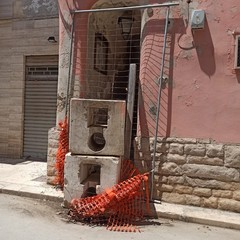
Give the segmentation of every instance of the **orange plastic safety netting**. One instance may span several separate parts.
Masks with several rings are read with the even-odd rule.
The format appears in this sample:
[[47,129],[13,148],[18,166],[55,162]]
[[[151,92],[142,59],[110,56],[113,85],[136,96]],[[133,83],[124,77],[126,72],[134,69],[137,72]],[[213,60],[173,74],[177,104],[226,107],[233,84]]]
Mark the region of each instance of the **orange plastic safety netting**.
[[65,157],[69,150],[68,129],[68,124],[67,119],[66,117],[64,121],[59,123],[60,131],[59,139],[59,143],[56,158],[56,162],[55,166],[56,172],[56,177],[55,182],[59,187],[63,189],[64,183],[64,165]]
[[148,214],[150,210],[149,211],[148,173],[140,174],[130,161],[124,161],[121,173],[121,179],[127,179],[123,181],[102,193],[95,196],[77,199],[73,199],[71,202],[70,210],[69,214],[71,218],[77,221],[86,221],[100,224],[103,219],[106,220],[107,229],[114,231],[118,231],[133,232],[140,231],[139,227],[137,227],[137,222],[142,219],[146,210]]

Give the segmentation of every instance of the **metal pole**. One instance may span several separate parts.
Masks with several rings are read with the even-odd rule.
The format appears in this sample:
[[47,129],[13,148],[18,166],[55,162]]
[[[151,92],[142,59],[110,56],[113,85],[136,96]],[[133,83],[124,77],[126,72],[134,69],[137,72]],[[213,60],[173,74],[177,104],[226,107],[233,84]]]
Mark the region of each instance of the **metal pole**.
[[130,64],[129,73],[128,91],[127,106],[126,126],[125,131],[125,143],[126,149],[125,147],[126,152],[125,153],[125,157],[128,159],[130,159],[131,148],[132,142],[132,126],[133,122],[134,106],[135,93],[136,83],[136,79],[137,65],[135,64]]
[[75,24],[75,14],[73,13],[72,21],[71,36],[70,50],[69,59],[69,63],[68,80],[67,90],[66,103],[65,112],[65,116],[70,117],[66,115],[69,115],[69,111],[68,111],[70,107],[71,90],[71,86],[72,86],[71,82],[72,74],[72,64],[73,48],[73,40]]
[[75,13],[85,13],[102,12],[116,11],[127,10],[133,10],[142,9],[153,8],[164,7],[168,7],[180,5],[180,3],[178,2],[167,2],[169,3],[155,4],[144,5],[134,6],[124,7],[112,8],[98,9],[80,10],[74,10],[70,12]]
[[151,186],[151,200],[153,200],[154,178],[155,167],[156,155],[157,140],[158,134],[159,121],[160,109],[161,108],[160,104],[161,100],[162,84],[163,77],[164,71],[165,58],[166,48],[167,37],[168,25],[169,16],[170,8],[168,7],[167,9],[165,26],[164,37],[164,41],[163,50],[161,67],[160,76],[158,80],[159,86],[158,99],[157,106],[156,125],[155,137],[154,144],[153,159],[152,163]]

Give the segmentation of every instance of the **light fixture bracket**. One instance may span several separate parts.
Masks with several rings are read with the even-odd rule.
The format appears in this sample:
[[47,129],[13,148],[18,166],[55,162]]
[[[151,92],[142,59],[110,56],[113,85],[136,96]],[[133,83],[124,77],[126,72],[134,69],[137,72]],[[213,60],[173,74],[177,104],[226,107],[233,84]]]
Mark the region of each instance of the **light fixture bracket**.
[[122,16],[118,18],[118,23],[120,26],[122,30],[122,35],[124,40],[128,40],[131,33],[134,20],[134,19],[135,18],[126,16]]

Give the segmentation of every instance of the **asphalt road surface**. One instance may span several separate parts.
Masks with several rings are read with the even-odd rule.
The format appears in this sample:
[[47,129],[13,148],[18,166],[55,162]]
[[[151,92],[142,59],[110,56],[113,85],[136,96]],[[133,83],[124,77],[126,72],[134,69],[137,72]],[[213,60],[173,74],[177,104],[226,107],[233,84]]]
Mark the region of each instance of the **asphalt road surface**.
[[59,203],[55,203],[2,194],[0,194],[0,239],[3,240],[97,240],[95,239],[104,240],[142,240],[211,240],[240,240],[240,231],[213,227],[163,219],[157,221],[153,220],[146,225],[141,227],[142,233],[133,233],[111,232],[105,229],[105,227],[90,227],[86,225],[69,223],[66,220],[63,209],[61,208]]

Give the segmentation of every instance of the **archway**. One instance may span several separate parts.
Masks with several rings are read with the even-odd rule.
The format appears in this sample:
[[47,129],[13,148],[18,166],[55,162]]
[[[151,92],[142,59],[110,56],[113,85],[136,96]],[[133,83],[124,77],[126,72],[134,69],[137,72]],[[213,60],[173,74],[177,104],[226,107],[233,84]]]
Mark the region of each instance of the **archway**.
[[[110,12],[105,11],[99,12],[93,12],[89,14],[82,14],[82,22],[88,22],[88,27],[86,44],[80,46],[85,46],[85,49],[81,49],[81,51],[86,53],[86,60],[82,61],[81,72],[80,96],[91,99],[127,100],[128,90],[129,69],[130,63],[135,63],[137,66],[137,70],[135,96],[134,118],[132,138],[136,137],[137,121],[137,109],[138,87],[139,77],[140,55],[140,43],[141,21],[141,14],[140,10],[134,10],[128,11],[124,10],[124,7],[133,5],[137,5],[139,1],[119,1],[113,4],[111,1],[107,1],[99,0],[93,7],[93,9],[103,9],[113,7],[123,7],[123,9],[121,10]],[[123,30],[120,20],[128,20],[131,25],[131,31],[126,35]],[[132,149],[132,158],[133,156],[133,147]]]

